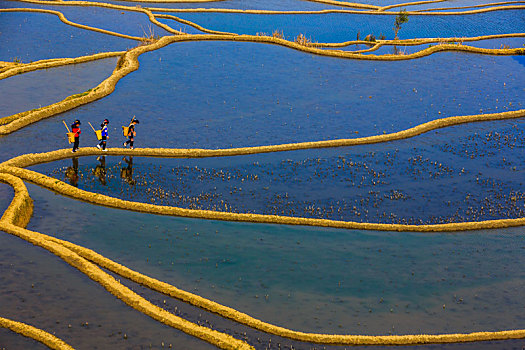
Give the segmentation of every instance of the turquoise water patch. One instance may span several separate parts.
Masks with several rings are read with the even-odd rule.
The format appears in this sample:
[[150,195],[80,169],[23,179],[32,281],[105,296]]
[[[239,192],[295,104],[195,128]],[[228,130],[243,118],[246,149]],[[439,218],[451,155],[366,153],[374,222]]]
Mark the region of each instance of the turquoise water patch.
[[[435,234],[361,231],[197,220],[144,214],[90,205],[29,185],[36,207],[29,228],[86,246],[124,265],[269,322],[302,331],[348,334],[404,334],[491,331],[523,328],[524,237],[522,228]],[[81,148],[98,144],[88,122],[97,127],[104,118],[110,119],[108,147],[122,147],[121,125],[127,125],[133,114],[139,118],[135,147],[219,148],[358,137],[394,132],[443,117],[523,109],[524,65],[520,57],[486,56],[456,52],[440,53],[413,61],[391,62],[356,61],[314,56],[271,44],[208,42],[177,43],[139,57],[140,68],[120,81],[110,96],[0,138],[0,162],[20,154],[68,148],[62,121],[82,120]],[[437,130],[407,140],[364,146],[209,159],[166,159],[81,156],[76,166],[72,159],[31,167],[83,188],[126,199],[187,207],[364,221],[425,223],[523,217],[525,209],[523,119],[474,123]],[[156,322],[130,309],[82,274],[41,249],[0,232],[0,303],[3,316],[24,321],[56,334],[77,348],[162,348],[161,342],[185,349],[211,348],[206,344]],[[73,56],[132,48],[136,42],[72,28],[60,22],[55,15],[20,13],[0,14],[0,59],[11,61]],[[392,37],[394,16],[364,16],[344,14],[267,16],[187,13],[182,16],[211,29],[258,33],[282,29],[288,39],[302,33],[314,41],[345,41],[370,33]],[[79,66],[36,72],[0,81],[0,115],[32,108],[77,92],[59,84],[59,80],[84,91],[115,66],[115,58]],[[399,33],[401,38],[464,36],[522,31],[523,11],[512,10],[465,16],[412,16]],[[72,20],[137,35],[149,30],[145,15],[106,9],[53,6]],[[283,9],[334,9],[338,7],[305,1],[232,1],[203,3],[200,7]],[[475,349],[519,348],[523,340],[516,341],[424,346],[419,348]],[[122,281],[173,312],[174,300]],[[471,43],[481,47],[522,46],[523,38]],[[269,337],[248,329],[250,342],[258,349],[269,347]],[[0,331],[1,346],[31,347],[13,335]],[[218,330],[242,337],[242,326],[211,321]],[[174,310],[192,322],[209,324],[199,311]],[[9,186],[0,183],[0,209],[7,207],[13,195]],[[472,0],[414,6],[407,9],[477,4]],[[0,1],[0,7],[40,7],[22,2]],[[195,4],[148,4],[142,6],[193,8]],[[293,343],[294,348],[308,349],[322,346]],[[392,46],[375,53],[391,53]],[[140,3],[118,2],[132,7]]]
[[[2,285],[0,292],[0,302],[2,306],[1,316],[30,324],[53,334],[77,349],[112,348],[149,348],[151,344],[156,348],[161,348],[161,342],[165,343],[167,348],[169,344],[179,344],[185,348],[210,349],[214,347],[169,327],[162,325],[128,306],[109,293],[104,288],[44,249],[37,247],[18,238],[0,231],[0,252],[2,259],[0,266],[0,281]],[[30,345],[30,349],[39,348],[19,335],[6,334],[3,329],[0,335],[2,346],[15,349]]]
[[523,257],[524,238],[520,229],[444,234],[387,233],[209,221],[158,216],[98,207],[58,196],[31,185],[30,192],[35,201],[35,214],[28,228],[56,236],[90,248],[128,267],[267,321],[295,329],[319,332],[344,332],[361,334],[463,332],[520,328],[523,323],[521,305],[524,276],[520,261]]

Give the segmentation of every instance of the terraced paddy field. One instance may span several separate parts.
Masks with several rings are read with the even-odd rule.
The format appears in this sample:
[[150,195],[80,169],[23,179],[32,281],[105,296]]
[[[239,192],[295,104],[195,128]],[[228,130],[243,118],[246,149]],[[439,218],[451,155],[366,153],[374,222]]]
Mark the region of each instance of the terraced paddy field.
[[[112,349],[172,348],[181,349],[342,349],[361,344],[368,349],[521,349],[525,344],[525,184],[525,2],[457,1],[333,1],[329,0],[243,1],[0,1],[0,349]],[[106,117],[110,120],[107,152],[95,148],[98,141],[88,122],[97,128]],[[80,150],[72,154],[65,128],[78,118],[81,122]],[[134,115],[138,120],[134,149],[123,148],[122,126],[127,126]],[[409,19],[393,29],[403,14]]]

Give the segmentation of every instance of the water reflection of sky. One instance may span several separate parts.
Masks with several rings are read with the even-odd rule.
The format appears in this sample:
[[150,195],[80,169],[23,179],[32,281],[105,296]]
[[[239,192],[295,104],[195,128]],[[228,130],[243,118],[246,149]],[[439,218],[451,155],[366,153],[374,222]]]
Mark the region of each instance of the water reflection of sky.
[[123,51],[136,45],[135,41],[84,30],[66,25],[56,16],[49,14],[16,12],[18,13],[2,13],[2,34],[0,38],[0,59],[6,61],[13,61],[16,57],[25,63],[45,59],[81,56],[110,51]]
[[[214,347],[169,327],[159,327],[158,322],[133,310],[110,294],[102,287],[42,248],[34,246],[16,237],[1,233],[0,238],[0,252],[2,259],[0,266],[0,273],[2,284],[0,291],[0,299],[2,303],[2,317],[25,322],[55,335],[77,349],[91,349],[96,348],[113,349],[130,347],[137,348],[149,348],[151,343],[155,348],[161,348],[161,342],[165,343],[167,349],[169,344],[182,344],[193,349],[213,349]],[[2,346],[11,349],[49,349],[37,342],[0,327],[0,337]],[[67,218],[80,217],[80,213],[68,210]]]
[[[342,42],[355,39],[359,31],[362,39],[368,34],[373,34],[378,38],[382,33],[389,39],[394,39],[394,15],[361,15],[344,13],[303,15],[261,15],[218,13],[176,13],[175,16],[192,21],[201,25],[205,28],[241,34],[271,33],[275,30],[283,31],[286,39],[292,39],[301,33],[314,42]],[[466,37],[496,34],[521,33],[524,21],[522,12],[518,10],[499,11],[497,17],[490,13],[486,13],[464,16],[446,16],[442,17],[430,16],[409,16],[409,21],[403,25],[399,33],[400,39],[415,38],[452,37]],[[480,23],[485,23],[490,20],[491,26],[480,26]],[[171,23],[165,19],[163,23]]]
[[[76,165],[75,185],[83,189],[129,200],[195,209],[319,218],[360,222],[429,224],[525,217],[525,194],[522,180],[524,168],[522,158],[516,151],[524,148],[523,137],[523,123],[519,121],[508,121],[456,127],[442,130],[434,134],[382,145],[289,152],[246,156],[189,160],[116,157],[81,157]],[[71,183],[72,165],[70,159],[34,167],[34,169]]]
[[[108,117],[117,123],[116,131],[133,115],[148,122],[137,127],[139,147],[202,147],[207,148],[247,146],[365,136],[401,130],[431,120],[449,116],[496,112],[521,108],[523,89],[522,77],[523,67],[511,58],[445,53],[437,54],[423,59],[397,62],[379,62],[344,60],[309,55],[277,46],[245,43],[199,42],[174,44],[157,51],[140,56],[141,70],[121,80],[115,92],[103,100],[64,114],[67,119],[92,115]],[[153,135],[169,135],[160,138]]]
[[109,76],[114,68],[118,58],[110,58],[104,60],[76,65],[63,66],[52,69],[29,72],[21,75],[6,79],[0,80],[0,94],[2,98],[0,101],[0,117],[4,117],[17,113],[52,104],[74,94],[86,91],[91,89]]
[[521,65],[525,66],[525,57],[523,56],[513,56],[513,60],[514,59],[520,63]]
[[[29,227],[87,246],[127,266],[271,322],[299,330],[363,334],[464,332],[523,328],[523,235],[520,228],[448,234],[389,233],[220,222],[156,216],[98,207],[61,197],[31,185],[31,195],[35,200],[35,214]],[[525,67],[521,57],[502,57],[443,52],[419,60],[398,62],[366,62],[314,56],[275,46],[249,43],[200,42],[175,44],[140,57],[140,69],[120,81],[114,93],[104,99],[25,128],[12,135],[0,137],[0,162],[20,154],[68,147],[61,121],[83,120],[82,148],[96,143],[87,121],[96,126],[106,117],[110,119],[109,147],[121,146],[120,128],[135,114],[139,119],[137,147],[214,148],[357,137],[401,130],[423,122],[448,116],[522,109]],[[275,195],[293,194],[295,201],[332,204],[336,201],[383,197],[377,209],[370,200],[366,219],[379,219],[382,211],[410,217],[454,216],[456,208],[466,217],[494,218],[490,213],[479,214],[486,197],[500,217],[523,210],[523,124],[521,120],[460,125],[397,142],[360,147],[282,153],[222,159],[178,160],[134,158],[134,174],[155,175],[157,188],[172,189],[194,197],[217,186],[218,193],[243,209],[264,210]],[[160,339],[190,348],[208,348],[205,344],[161,326],[116,301],[102,289],[43,250],[4,234],[0,247],[2,278],[1,305],[13,305],[1,314],[40,326],[76,346],[120,347],[126,333],[129,347],[160,346]],[[70,57],[104,51],[125,50],[136,42],[64,26],[55,15],[11,13],[1,14],[0,59],[28,61],[55,57]],[[243,16],[220,14],[176,14],[210,28],[255,34],[281,28],[289,38],[303,32],[319,42],[353,40],[358,32],[392,35],[393,16]],[[115,58],[81,65],[34,72],[0,81],[0,116],[37,107],[89,89],[109,75],[115,64]],[[522,32],[523,12],[504,11],[496,13],[461,17],[411,17],[400,33],[401,38]],[[144,14],[56,6],[71,20],[140,37],[147,22]],[[256,175],[262,179],[251,184],[254,197],[228,193],[246,182],[201,181],[193,167]],[[93,177],[80,180],[79,186],[119,196],[124,162],[108,156],[106,187]],[[293,1],[228,1],[201,5],[207,7],[291,9],[320,9],[332,6]],[[360,166],[350,187],[338,167],[344,159]],[[4,331],[0,338],[15,348],[27,345],[20,337]],[[7,185],[0,185],[0,209],[7,207],[13,193]],[[93,157],[79,158],[79,169],[88,172],[100,163]],[[513,347],[520,341],[473,344],[473,348]],[[71,165],[68,160],[34,167],[44,172]],[[24,3],[0,1],[0,7],[39,7]],[[166,171],[176,168],[187,171],[185,182]],[[368,169],[384,175],[376,186]],[[470,0],[453,2],[457,6],[473,4]],[[200,312],[183,311],[192,319]],[[520,47],[520,38],[507,41]],[[311,348],[296,343],[293,348]],[[472,45],[494,45],[492,41]]]
[[[234,305],[242,311],[271,322],[296,329],[324,332],[336,332],[342,329],[350,333],[385,334],[394,328],[397,333],[428,332],[432,333],[519,328],[523,319],[520,307],[523,272],[521,267],[523,236],[518,229],[459,233],[431,234],[373,232],[256,224],[246,224],[163,217],[99,207],[52,195],[31,185],[31,194],[36,201],[35,214],[29,228],[45,232],[55,232],[58,237],[86,246],[131,268],[228,305]],[[53,208],[64,208],[68,213],[67,217],[54,212]]]

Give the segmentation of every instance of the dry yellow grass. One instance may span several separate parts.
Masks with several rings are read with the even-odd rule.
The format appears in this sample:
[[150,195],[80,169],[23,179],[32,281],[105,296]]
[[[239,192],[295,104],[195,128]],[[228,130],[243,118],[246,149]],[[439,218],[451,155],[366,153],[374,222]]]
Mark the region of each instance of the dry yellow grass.
[[[511,330],[491,332],[478,332],[461,334],[368,336],[307,333],[288,329],[261,321],[241,312],[179,289],[171,285],[131,270],[104,257],[89,249],[36,232],[28,230],[16,225],[16,213],[25,211],[24,206],[29,196],[24,184],[20,178],[4,173],[0,173],[0,181],[10,184],[15,190],[14,199],[6,212],[0,220],[0,230],[19,237],[35,245],[45,248],[101,285],[111,293],[133,308],[165,324],[211,343],[223,349],[253,349],[251,346],[228,335],[194,324],[176,316],[152,304],[123,285],[101,269],[102,267],[150,288],[259,330],[284,337],[301,341],[326,344],[357,345],[410,345],[434,343],[451,343],[525,338],[525,330]],[[33,332],[26,327],[13,327],[13,323],[0,320],[0,327],[6,327],[44,343],[47,339],[47,334],[40,332]],[[27,178],[36,183],[48,177],[27,170],[19,169],[19,171],[28,172]],[[63,345],[59,344],[56,349],[71,349]],[[19,172],[5,167],[1,171]],[[53,339],[52,345],[61,340]],[[51,179],[56,184],[61,182]],[[63,183],[58,186],[69,186]]]
[[[436,231],[452,231],[519,226],[525,225],[525,218],[433,225],[396,225],[350,222],[269,215],[241,214],[178,208],[126,201],[80,190],[65,183],[23,168],[31,165],[70,157],[69,149],[44,153],[23,155],[0,164],[0,181],[10,184],[15,190],[15,196],[0,220],[0,229],[48,250],[94,280],[131,307],[159,321],[224,349],[252,349],[250,345],[223,333],[196,325],[157,307],[125,287],[100,268],[104,268],[150,288],[262,331],[300,341],[327,344],[362,345],[408,345],[434,343],[446,343],[525,338],[525,330],[514,330],[460,334],[372,336],[304,333],[267,323],[228,307],[185,291],[122,266],[86,248],[39,233],[25,229],[32,215],[33,203],[22,180],[29,181],[64,195],[98,205],[163,215],[173,215],[209,219],[299,225],[307,225],[357,229],[429,232]],[[282,31],[275,31],[270,35],[241,35],[210,30],[191,22],[167,14],[154,14],[153,11],[172,12],[206,12],[268,14],[350,13],[394,16],[398,12],[385,12],[392,8],[439,2],[443,0],[421,1],[382,7],[371,5],[329,0],[309,0],[315,2],[360,10],[282,11],[238,10],[234,9],[171,9],[134,7],[95,2],[75,1],[48,1],[20,0],[23,2],[57,6],[92,6],[145,13],[152,24],[170,32],[173,36],[157,37],[152,29],[142,37],[131,36],[70,22],[60,11],[33,9],[0,9],[0,12],[39,12],[58,16],[63,23],[83,29],[123,38],[135,40],[144,44],[125,52],[111,52],[76,58],[43,60],[27,64],[16,62],[0,62],[0,79],[35,70],[85,62],[110,57],[119,57],[115,70],[107,79],[93,89],[73,95],[55,104],[0,119],[0,134],[8,134],[28,125],[110,95],[120,79],[138,68],[138,57],[143,53],[161,48],[172,43],[191,41],[224,41],[274,44],[312,54],[348,59],[391,61],[421,58],[441,51],[456,51],[490,55],[524,55],[525,49],[502,45],[500,49],[484,49],[463,45],[464,42],[509,37],[525,37],[524,33],[497,35],[469,38],[437,38],[398,40],[379,40],[371,49],[352,52],[320,49],[345,46],[362,41],[329,44],[313,43],[301,33],[294,42],[285,40]],[[214,157],[367,144],[399,140],[448,126],[487,120],[499,120],[525,117],[525,109],[511,112],[480,115],[460,116],[439,119],[399,132],[360,138],[217,150],[195,149],[139,149],[135,150],[109,149],[107,155],[128,155],[158,157]],[[71,347],[52,335],[30,326],[0,317],[0,326],[30,337],[56,349],[70,349]],[[517,2],[504,2],[465,7],[470,10],[459,12],[418,11],[406,12],[412,16],[460,15],[525,8]],[[385,55],[363,55],[385,45],[421,45],[433,43],[438,44],[411,54]],[[158,18],[171,19],[201,30],[206,35],[188,35],[160,22]],[[101,154],[95,148],[83,148],[75,156]],[[145,0],[145,2],[179,2],[168,0]],[[184,0],[184,2],[199,2],[204,0]]]

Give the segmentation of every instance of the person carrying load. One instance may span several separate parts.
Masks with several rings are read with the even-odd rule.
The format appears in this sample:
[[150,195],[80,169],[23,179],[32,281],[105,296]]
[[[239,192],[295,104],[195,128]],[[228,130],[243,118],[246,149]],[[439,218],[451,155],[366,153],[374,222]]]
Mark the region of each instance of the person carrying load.
[[130,145],[130,149],[134,149],[133,145],[134,143],[134,138],[136,135],[135,129],[134,129],[136,124],[139,124],[139,120],[135,119],[135,117],[133,117],[132,121],[128,127],[123,127],[123,131],[124,135],[128,137],[127,141],[123,143],[124,148],[125,147],[129,144]]
[[109,120],[107,119],[105,119],[101,125],[101,141],[98,145],[97,143],[97,148],[102,149],[102,151],[108,151],[106,150],[106,146],[108,135],[108,128]]
[[71,126],[71,131],[74,135],[74,140],[73,147],[72,151],[73,153],[77,151],[79,147],[79,139],[81,132],[80,125],[81,123],[77,118]]
[[123,135],[124,137],[128,137],[129,128],[135,119],[135,117],[134,115],[128,126],[122,126]]

